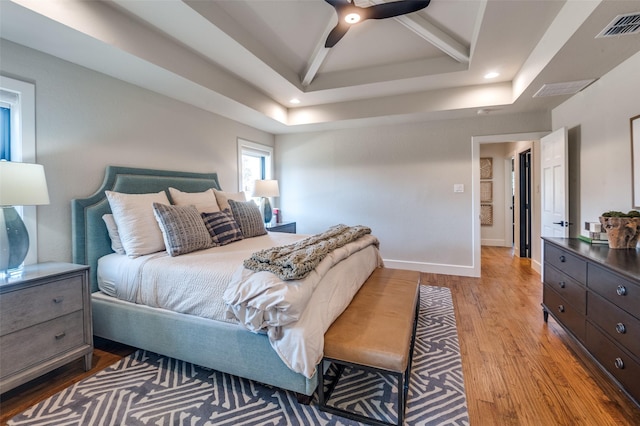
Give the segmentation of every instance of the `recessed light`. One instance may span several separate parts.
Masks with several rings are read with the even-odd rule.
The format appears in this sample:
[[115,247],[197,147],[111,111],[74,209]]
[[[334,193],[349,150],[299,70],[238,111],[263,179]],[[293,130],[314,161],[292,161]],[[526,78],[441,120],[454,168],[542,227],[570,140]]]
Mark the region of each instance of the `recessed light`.
[[486,74],[484,76],[485,79],[492,79],[498,77],[500,74],[498,72],[492,71],[494,72],[489,72]]
[[290,103],[293,104],[300,104],[301,101],[297,98],[292,98],[291,100],[290,98]]
[[361,19],[360,15],[357,13],[354,12],[347,14],[344,19],[347,23],[352,24],[354,24],[360,21]]

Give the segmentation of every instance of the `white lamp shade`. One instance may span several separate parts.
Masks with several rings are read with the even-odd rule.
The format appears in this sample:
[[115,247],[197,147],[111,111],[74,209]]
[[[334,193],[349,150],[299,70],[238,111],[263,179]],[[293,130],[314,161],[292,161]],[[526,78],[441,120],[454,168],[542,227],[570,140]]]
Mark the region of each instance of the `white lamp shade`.
[[279,193],[278,180],[256,180],[254,189],[253,193],[253,197],[278,197]]
[[0,161],[0,206],[24,206],[50,204],[46,180],[43,166],[38,164],[23,163],[4,161]]

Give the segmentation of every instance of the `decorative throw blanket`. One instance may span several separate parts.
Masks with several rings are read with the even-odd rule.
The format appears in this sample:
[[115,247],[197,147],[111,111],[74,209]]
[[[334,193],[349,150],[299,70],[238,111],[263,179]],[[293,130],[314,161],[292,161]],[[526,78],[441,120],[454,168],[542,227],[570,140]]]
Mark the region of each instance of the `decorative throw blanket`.
[[269,271],[283,280],[296,280],[304,278],[332,251],[358,239],[363,236],[371,233],[371,229],[364,226],[355,226],[351,227],[341,224],[332,227],[323,233],[312,236],[293,244],[265,249],[255,253],[248,259],[244,261],[244,267],[254,271]]
[[[294,257],[302,250],[303,262],[296,267],[296,271],[304,269],[304,260],[308,261],[307,266],[316,262],[316,267],[311,269],[304,278],[283,280],[275,274],[266,269],[255,271],[247,268],[242,264],[238,265],[223,295],[223,300],[227,308],[226,314],[228,319],[237,321],[248,330],[255,332],[267,331],[271,343],[282,338],[282,327],[299,320],[318,285],[333,267],[348,259],[349,267],[348,276],[353,277],[364,266],[367,270],[362,283],[370,273],[373,267],[383,265],[378,249],[379,243],[377,238],[369,233],[369,228],[358,227],[348,230],[343,225],[332,228],[325,233],[284,246],[258,252],[263,254],[262,258],[267,258],[266,253],[271,253],[274,259],[282,264],[286,263],[281,258],[287,253]],[[354,256],[355,260],[348,258],[372,246],[374,250],[364,257]],[[312,241],[321,242],[317,248],[310,248]],[[363,234],[349,242],[345,242],[359,233]]]

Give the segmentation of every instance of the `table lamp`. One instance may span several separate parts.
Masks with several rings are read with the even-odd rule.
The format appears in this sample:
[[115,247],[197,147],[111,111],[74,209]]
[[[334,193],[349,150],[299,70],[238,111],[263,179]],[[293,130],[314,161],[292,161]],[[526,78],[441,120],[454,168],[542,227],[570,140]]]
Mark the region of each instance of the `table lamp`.
[[279,196],[278,180],[256,180],[253,193],[253,197],[261,197],[260,209],[265,223],[271,222],[272,218],[272,209],[270,204],[269,197],[275,197]]
[[7,274],[9,270],[18,268],[23,262],[29,249],[29,236],[24,223],[14,206],[44,205],[49,203],[49,198],[43,165],[6,161],[2,160],[0,166],[0,274]]

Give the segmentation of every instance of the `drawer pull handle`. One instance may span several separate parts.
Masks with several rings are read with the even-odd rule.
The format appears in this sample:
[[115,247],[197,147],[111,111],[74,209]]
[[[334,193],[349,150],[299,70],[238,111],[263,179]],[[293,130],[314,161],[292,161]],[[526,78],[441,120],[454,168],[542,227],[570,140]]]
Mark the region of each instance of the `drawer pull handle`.
[[58,296],[60,297],[55,297],[53,300],[54,303],[58,304],[63,302],[64,298],[63,296]]
[[617,323],[616,325],[616,329],[617,333],[621,334],[625,334],[626,332],[626,326],[622,323]]
[[562,313],[563,311],[564,313],[565,309],[564,305],[559,305],[558,307],[558,311]]
[[616,291],[616,292],[619,296],[623,296],[627,294],[627,290],[625,286],[623,285],[618,285]]
[[560,281],[559,284],[560,288],[564,288],[566,287],[566,283],[564,281]]
[[620,358],[619,357],[615,359],[615,367],[619,369],[624,369],[624,361]]
[[563,255],[562,254],[559,258],[560,262],[562,263],[566,262],[566,257]]
[[65,337],[66,336],[66,332],[62,332],[60,333],[55,335],[55,339],[58,340],[59,340]]

